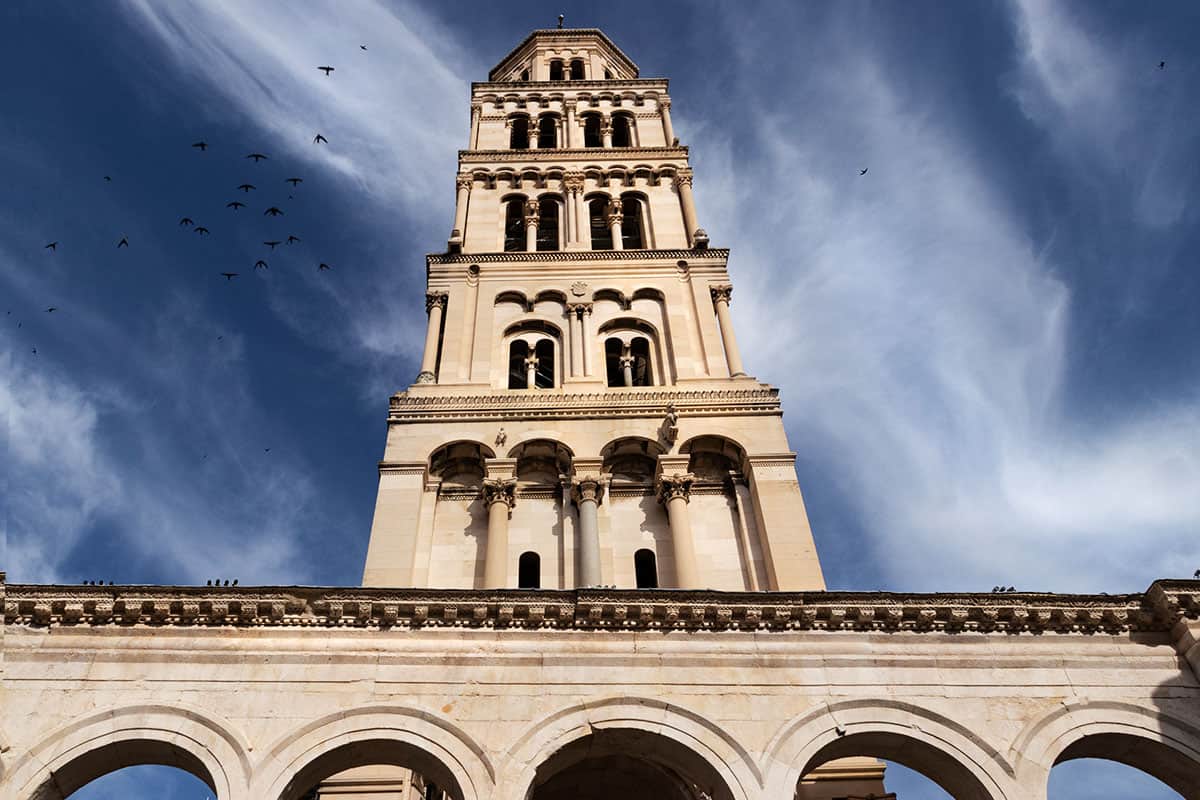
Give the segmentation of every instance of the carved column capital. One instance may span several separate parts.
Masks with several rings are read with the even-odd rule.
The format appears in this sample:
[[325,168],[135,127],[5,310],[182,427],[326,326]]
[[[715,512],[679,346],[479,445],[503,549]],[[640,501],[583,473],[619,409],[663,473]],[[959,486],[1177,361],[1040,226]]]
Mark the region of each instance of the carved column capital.
[[470,189],[473,187],[474,179],[472,175],[468,174],[458,174],[456,177],[456,189]]
[[526,201],[524,209],[524,220],[527,225],[536,225],[539,218],[540,205],[538,199],[530,199]]
[[426,292],[426,309],[427,315],[436,307],[444,310],[448,300],[448,293],[440,291]]
[[672,475],[660,475],[656,480],[656,490],[658,501],[663,504],[677,498],[681,498],[688,502],[690,495],[690,489],[695,479],[694,475],[690,473],[681,474],[676,473]]
[[606,220],[609,225],[620,225],[623,220],[623,214],[622,207],[619,201],[615,199],[610,201],[606,209]]
[[571,487],[571,496],[577,506],[584,501],[592,501],[599,505],[603,497],[608,481],[608,475],[595,475],[573,476],[570,479]]
[[714,303],[724,302],[728,305],[731,300],[731,296],[733,288],[731,285],[715,285],[710,287],[710,293]]
[[592,308],[593,304],[590,302],[575,302],[567,304],[567,313],[573,315],[581,319],[583,315],[592,313]]
[[658,101],[660,108],[668,110],[671,108],[671,102],[669,97],[661,97]]
[[634,365],[635,357],[631,355],[624,355],[619,357],[619,362],[622,369],[629,367],[630,369]]
[[570,171],[563,174],[563,186],[568,192],[575,193],[581,192],[584,188],[585,174],[581,171]]
[[682,168],[675,173],[674,182],[676,186],[692,186],[694,172],[689,168]]
[[610,116],[606,115],[601,119],[600,130],[600,134],[603,136],[612,134],[613,130],[613,124]]
[[486,506],[490,507],[496,503],[504,503],[510,510],[515,504],[515,494],[516,480],[508,478],[488,478],[483,481],[481,492]]

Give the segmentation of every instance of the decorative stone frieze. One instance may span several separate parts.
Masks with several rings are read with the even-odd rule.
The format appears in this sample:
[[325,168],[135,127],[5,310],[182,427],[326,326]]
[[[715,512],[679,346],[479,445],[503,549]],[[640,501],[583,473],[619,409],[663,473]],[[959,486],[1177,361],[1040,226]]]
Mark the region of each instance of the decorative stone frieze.
[[468,263],[533,262],[576,262],[636,260],[640,261],[653,260],[669,261],[673,271],[679,259],[690,259],[693,269],[703,259],[722,263],[728,259],[729,249],[711,248],[700,254],[693,250],[596,250],[475,253],[466,254],[444,253],[426,255],[427,265]]

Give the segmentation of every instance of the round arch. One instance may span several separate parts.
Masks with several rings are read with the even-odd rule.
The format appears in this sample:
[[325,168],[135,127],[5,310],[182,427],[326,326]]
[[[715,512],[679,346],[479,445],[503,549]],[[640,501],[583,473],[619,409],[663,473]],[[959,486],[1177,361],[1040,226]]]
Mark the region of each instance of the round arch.
[[124,767],[147,764],[176,767],[191,774],[206,784],[219,800],[243,797],[250,772],[248,747],[243,737],[227,723],[211,717],[199,710],[185,706],[140,705],[99,711],[68,723],[47,736],[13,764],[9,785],[16,790],[16,796],[34,798],[68,795],[97,778]]
[[1125,764],[1160,780],[1189,800],[1200,800],[1200,727],[1160,710],[1117,701],[1064,704],[1027,726],[1014,742],[1013,750],[1018,756],[1018,773],[1024,782],[1040,785],[1044,793],[1050,770],[1059,763],[1080,758],[1101,758]]
[[1015,797],[1012,768],[999,752],[971,730],[938,713],[908,703],[881,699],[877,700],[855,700],[826,704],[784,725],[767,747],[766,796],[791,796],[802,776],[829,760],[850,756],[868,756],[894,761],[923,773],[958,800],[1002,800]]
[[[740,443],[728,437],[719,435],[704,434],[689,438],[679,446],[679,453],[689,455],[689,471],[700,473],[708,471],[708,467],[715,467],[723,465],[731,466],[744,474],[748,473],[746,450]],[[720,471],[724,471],[725,467],[721,466]]]
[[411,768],[445,787],[456,800],[482,800],[491,796],[496,773],[483,748],[459,727],[429,711],[404,706],[375,706],[333,713],[312,722],[278,740],[268,751],[258,770],[260,776],[250,796],[267,800],[299,800],[303,793],[324,778],[353,767],[371,764],[392,764]]
[[664,701],[648,698],[619,696],[564,708],[530,725],[505,754],[497,784],[497,796],[528,799],[535,785],[538,769],[565,748],[603,731],[630,731],[671,742],[669,747],[681,755],[689,753],[712,769],[729,794],[724,797],[743,800],[758,796],[762,785],[760,771],[745,748],[717,724],[699,714]]

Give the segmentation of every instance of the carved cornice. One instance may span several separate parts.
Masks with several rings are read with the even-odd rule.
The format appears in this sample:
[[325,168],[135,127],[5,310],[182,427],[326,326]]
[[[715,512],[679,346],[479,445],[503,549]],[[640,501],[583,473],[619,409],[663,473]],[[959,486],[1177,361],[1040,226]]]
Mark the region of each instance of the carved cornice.
[[384,629],[395,627],[557,628],[587,630],[862,631],[921,633],[1034,634],[1116,634],[1150,632],[1168,634],[1179,621],[1200,619],[1200,581],[1158,581],[1144,594],[1114,595],[998,594],[898,594],[878,592],[732,592],[677,590],[452,590],[296,587],[206,587],[7,585],[4,597],[4,622],[6,626],[43,627],[347,627]]
[[596,250],[521,252],[458,253],[426,254],[427,265],[440,264],[523,262],[575,262],[641,260],[712,260],[723,262],[728,261],[729,249],[710,248],[705,250],[683,249],[657,250]]
[[687,146],[670,146],[664,147],[561,148],[528,150],[501,149],[493,150],[459,150],[459,164],[499,162],[552,161],[556,160],[569,161],[603,161],[618,158],[625,161],[634,158],[650,159],[657,158],[670,158],[687,159],[689,151]]

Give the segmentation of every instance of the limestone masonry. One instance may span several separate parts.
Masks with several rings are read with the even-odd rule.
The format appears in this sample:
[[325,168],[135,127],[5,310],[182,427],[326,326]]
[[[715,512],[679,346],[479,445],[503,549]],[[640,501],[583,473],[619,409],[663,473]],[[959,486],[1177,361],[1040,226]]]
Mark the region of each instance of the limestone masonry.
[[635,64],[598,29],[536,30],[471,89],[468,148],[459,152],[455,215],[444,252],[426,256],[428,325],[422,362],[412,385],[391,398],[363,588],[5,585],[0,574],[0,800],[57,800],[113,769],[144,763],[175,765],[205,781],[219,800],[551,800],[621,798],[826,800],[883,796],[884,759],[922,771],[959,800],[1044,800],[1050,767],[1073,758],[1105,757],[1143,769],[1191,800],[1200,800],[1200,581],[1160,581],[1136,595],[827,593],[774,389],[746,373],[734,334],[727,250],[711,247],[695,211],[689,152],[673,132],[667,79],[641,77]]

